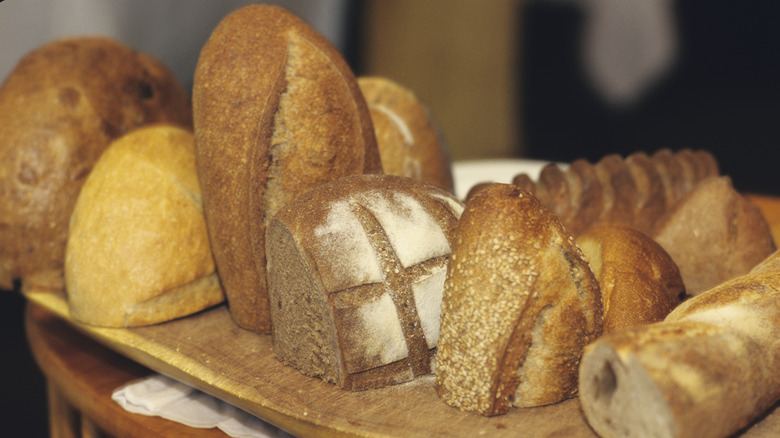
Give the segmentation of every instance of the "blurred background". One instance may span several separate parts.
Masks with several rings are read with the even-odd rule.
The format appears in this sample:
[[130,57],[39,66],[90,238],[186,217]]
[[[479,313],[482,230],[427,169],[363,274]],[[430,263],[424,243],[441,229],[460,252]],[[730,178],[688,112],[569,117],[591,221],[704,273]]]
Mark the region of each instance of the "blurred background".
[[[439,122],[455,161],[500,158],[522,158],[567,161],[583,157],[595,161],[605,154],[687,148],[711,150],[739,190],[780,195],[776,173],[780,135],[780,26],[780,3],[775,0],[732,1],[726,0],[321,0],[276,1],[308,22],[339,48],[357,75],[384,75],[414,90]],[[25,53],[58,37],[92,34],[109,35],[166,63],[189,89],[200,48],[222,16],[250,1],[62,0],[0,0],[0,79],[6,76]],[[1,413],[36,430],[27,436],[45,436],[45,387],[25,344],[22,317],[24,302],[18,294],[2,293],[3,350],[5,375],[19,375],[3,393]]]

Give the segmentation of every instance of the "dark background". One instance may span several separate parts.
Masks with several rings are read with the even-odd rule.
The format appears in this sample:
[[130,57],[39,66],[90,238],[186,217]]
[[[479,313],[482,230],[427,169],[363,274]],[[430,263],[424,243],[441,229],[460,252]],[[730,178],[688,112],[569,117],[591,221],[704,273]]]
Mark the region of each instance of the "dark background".
[[572,2],[530,1],[524,13],[522,105],[526,152],[530,157],[566,161],[584,157],[594,161],[609,153],[628,154],[637,150],[652,151],[661,148],[708,149],[714,153],[724,173],[731,176],[737,189],[747,191],[780,194],[780,182],[777,177],[780,138],[780,2],[769,0],[743,2],[723,0],[678,0],[675,4],[678,31],[679,57],[672,69],[647,95],[633,106],[625,109],[618,109],[605,102],[586,82],[579,58],[579,37],[582,27],[582,11]]

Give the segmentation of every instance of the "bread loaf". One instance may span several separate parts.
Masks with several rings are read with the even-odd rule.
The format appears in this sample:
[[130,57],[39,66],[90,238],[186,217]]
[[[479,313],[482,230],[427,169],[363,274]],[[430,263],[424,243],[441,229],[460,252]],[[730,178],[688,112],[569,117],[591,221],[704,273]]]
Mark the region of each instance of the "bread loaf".
[[193,101],[197,163],[204,199],[204,208],[216,264],[227,295],[231,316],[240,327],[263,332],[271,331],[266,285],[265,226],[276,211],[309,188],[351,174],[381,172],[381,163],[367,106],[353,74],[336,49],[312,28],[284,9],[266,5],[249,5],[225,17],[213,31],[200,54],[194,77]]
[[360,77],[357,82],[369,106],[383,168],[386,174],[402,176],[418,179],[441,188],[450,192],[454,190],[449,152],[439,129],[428,110],[412,91],[393,81],[380,77]]
[[467,203],[457,228],[442,301],[441,329],[436,364],[436,385],[439,396],[449,405],[488,416],[506,413],[511,405],[525,407],[552,404],[574,396],[577,389],[577,371],[583,347],[601,335],[603,327],[603,309],[597,282],[577,245],[555,215],[528,192],[510,184],[494,184],[478,191]]
[[51,42],[32,51],[21,59],[0,89],[0,212],[0,288],[11,288],[13,279],[21,278],[23,289],[63,290],[63,262],[68,230],[68,221],[80,189],[96,161],[110,142],[137,127],[154,122],[167,122],[190,128],[192,117],[189,96],[169,70],[158,61],[110,39],[100,38],[71,38]]
[[762,414],[780,398],[780,380],[776,371],[780,365],[780,326],[776,323],[780,317],[780,254],[774,253],[749,273],[722,284],[682,303],[662,322],[617,332],[603,337],[586,348],[580,371],[580,402],[588,422],[601,437],[678,437],[705,436],[714,438],[731,436]]
[[92,325],[119,327],[153,324],[188,315],[223,302],[224,296],[216,275],[201,204],[201,194],[195,167],[193,137],[190,131],[167,125],[156,125],[135,130],[112,143],[98,161],[81,190],[73,211],[64,265],[69,308],[73,319]]
[[317,377],[349,390],[359,390],[401,383],[431,372],[431,363],[438,340],[442,293],[453,232],[463,205],[446,191],[413,179],[389,175],[354,175],[309,190],[281,209],[272,220],[267,230],[268,283],[271,306],[274,351],[278,358],[307,375]]
[[717,163],[711,153],[686,149],[674,152],[664,148],[649,156],[643,152],[633,153],[624,159],[617,155],[607,155],[594,164],[583,159],[575,160],[566,169],[552,162],[542,169],[537,182],[524,174],[515,175],[512,182],[532,193],[557,215],[572,234],[577,235],[589,227],[599,223],[614,223],[633,227],[647,234],[651,234],[657,221],[673,207],[680,199],[701,181],[719,174]]
[[578,236],[576,240],[585,255],[594,274],[599,283],[604,307],[604,333],[610,333],[626,327],[638,326],[660,321],[680,303],[685,294],[685,290],[679,270],[670,256],[651,238],[635,229],[615,224],[601,224],[590,228]]
[[669,254],[678,266],[689,295],[696,295],[724,281],[744,274],[775,251],[776,247],[768,223],[758,208],[736,191],[728,177],[707,178],[693,188],[673,209],[660,219],[652,236]]

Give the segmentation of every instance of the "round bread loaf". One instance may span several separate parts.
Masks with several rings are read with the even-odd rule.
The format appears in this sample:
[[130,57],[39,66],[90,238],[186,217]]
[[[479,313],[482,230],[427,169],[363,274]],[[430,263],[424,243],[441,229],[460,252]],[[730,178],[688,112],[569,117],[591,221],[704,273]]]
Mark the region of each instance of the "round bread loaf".
[[162,125],[138,129],[115,141],[102,155],[83,187],[73,211],[65,260],[65,276],[71,316],[76,320],[93,325],[119,327],[152,324],[191,314],[222,302],[224,298],[215,270],[202,210],[200,189],[197,177],[192,133],[180,128]]
[[590,266],[599,283],[604,307],[604,333],[610,333],[623,328],[642,325],[663,320],[680,302],[685,293],[683,282],[676,264],[662,247],[645,234],[635,229],[615,224],[600,224],[590,228],[575,238],[578,244],[587,258]]
[[200,54],[194,77],[193,104],[198,171],[203,191],[205,213],[215,259],[234,322],[241,327],[260,332],[271,332],[266,282],[265,227],[277,210],[310,188],[347,175],[382,172],[381,163],[367,106],[353,74],[335,47],[304,22],[282,8],[265,5],[252,5],[241,8],[225,17],[213,31]]
[[506,413],[511,405],[525,407],[552,404],[574,396],[577,389],[577,370],[584,346],[601,335],[603,327],[603,309],[598,284],[574,240],[555,215],[528,192],[510,184],[494,184],[477,192],[467,203],[456,230],[443,296],[440,335],[436,365],[436,383],[438,394],[449,405],[488,416]]
[[386,174],[402,176],[418,179],[453,193],[453,181],[450,156],[440,130],[428,110],[412,91],[389,79],[380,77],[360,77],[357,82],[369,106],[383,168]]
[[109,39],[97,38],[77,38],[56,41],[36,49],[21,59],[0,88],[0,209],[0,242],[0,287],[9,288],[14,278],[21,278],[25,289],[61,290],[63,286],[62,272],[68,222],[78,193],[93,165],[110,142],[137,127],[154,122],[169,122],[191,128],[191,109],[188,94],[160,62]]
[[268,281],[273,325],[274,352],[278,358],[307,375],[318,377],[350,390],[359,390],[401,383],[432,372],[431,363],[438,340],[442,294],[453,233],[463,206],[452,194],[429,184],[409,178],[390,175],[356,175],[346,177],[308,191],[280,210],[270,223],[267,232]]

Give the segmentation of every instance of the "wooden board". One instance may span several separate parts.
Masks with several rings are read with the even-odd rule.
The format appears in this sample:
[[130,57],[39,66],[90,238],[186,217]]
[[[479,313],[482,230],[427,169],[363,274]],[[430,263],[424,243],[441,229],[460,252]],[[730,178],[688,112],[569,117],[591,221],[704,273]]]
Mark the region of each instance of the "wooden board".
[[[582,415],[577,398],[551,406],[527,409],[512,408],[507,415],[489,418],[451,408],[437,398],[431,376],[393,387],[357,392],[344,391],[332,385],[305,376],[279,362],[273,355],[270,335],[257,334],[238,328],[231,320],[226,307],[222,306],[182,319],[158,325],[128,329],[113,329],[88,326],[72,321],[63,295],[31,291],[27,293],[28,299],[49,309],[90,337],[118,352],[156,371],[181,381],[245,410],[297,436],[474,436],[595,437]],[[780,433],[780,411],[775,406],[753,426],[741,434],[748,438],[776,436]],[[780,199],[761,197],[759,206],[772,216],[780,211]]]

